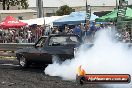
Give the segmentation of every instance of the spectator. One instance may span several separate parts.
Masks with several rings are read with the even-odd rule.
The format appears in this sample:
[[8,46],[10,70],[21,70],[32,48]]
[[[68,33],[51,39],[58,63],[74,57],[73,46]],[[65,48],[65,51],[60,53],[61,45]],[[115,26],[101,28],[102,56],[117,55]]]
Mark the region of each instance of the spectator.
[[46,25],[45,30],[45,36],[48,36],[51,32],[50,25]]
[[40,27],[41,26],[37,26],[36,33],[36,40],[38,40],[42,35],[42,31]]
[[81,33],[81,29],[80,26],[81,25],[77,26],[73,29],[73,34],[79,35],[80,37]]
[[130,42],[130,36],[129,32],[125,30],[123,37],[123,42]]
[[85,26],[84,30],[82,32],[82,41],[85,42],[92,42],[92,37],[93,39],[92,32],[93,32],[90,27],[90,23],[87,23]]
[[59,34],[59,30],[58,27],[54,27],[53,31],[52,29],[52,34]]

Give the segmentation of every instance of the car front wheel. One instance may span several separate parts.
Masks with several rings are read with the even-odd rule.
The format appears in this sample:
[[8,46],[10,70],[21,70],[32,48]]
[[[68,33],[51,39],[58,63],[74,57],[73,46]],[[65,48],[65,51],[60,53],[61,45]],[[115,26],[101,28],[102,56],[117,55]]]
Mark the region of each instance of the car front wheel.
[[22,68],[27,68],[28,67],[28,63],[27,59],[23,56],[22,55],[19,59],[19,63]]

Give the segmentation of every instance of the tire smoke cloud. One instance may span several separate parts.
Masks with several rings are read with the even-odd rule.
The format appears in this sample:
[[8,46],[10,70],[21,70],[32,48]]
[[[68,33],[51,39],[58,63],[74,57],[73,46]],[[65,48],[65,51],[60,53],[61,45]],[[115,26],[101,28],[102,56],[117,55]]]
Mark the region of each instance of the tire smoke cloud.
[[[79,49],[76,54],[74,59],[68,60],[67,60],[63,62],[60,64],[58,61],[54,60],[53,64],[50,64],[45,68],[44,73],[50,76],[58,76],[63,78],[61,79],[68,80],[74,80],[76,79],[77,69],[81,64],[82,66],[82,67],[86,72],[88,74],[130,74],[131,76],[132,72],[132,67],[131,69],[132,61],[132,47],[129,47],[126,43],[122,43],[118,41],[117,42],[113,36],[115,33],[115,31],[112,31],[108,29],[102,29],[102,30],[96,33],[95,38],[94,45],[90,48],[87,49],[84,45],[86,45],[87,44],[82,44],[79,48]],[[109,84],[103,85],[101,86],[106,86],[109,88],[131,88],[132,86],[130,82],[130,85],[126,84],[116,85],[118,84]]]

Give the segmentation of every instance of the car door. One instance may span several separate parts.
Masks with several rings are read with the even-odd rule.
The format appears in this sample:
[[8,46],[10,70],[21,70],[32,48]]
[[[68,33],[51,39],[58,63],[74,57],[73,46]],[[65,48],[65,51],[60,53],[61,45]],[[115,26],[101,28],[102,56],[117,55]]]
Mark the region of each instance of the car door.
[[47,37],[44,37],[40,39],[36,45],[36,46],[37,53],[36,58],[37,56],[36,61],[51,62],[51,58],[52,58],[50,54],[44,49],[45,45],[45,44]]
[[41,37],[35,45],[35,48],[31,50],[30,51],[31,56],[32,54],[32,60],[35,61],[41,61],[42,57],[42,53],[45,42],[45,41],[47,37],[42,37],[42,39]]

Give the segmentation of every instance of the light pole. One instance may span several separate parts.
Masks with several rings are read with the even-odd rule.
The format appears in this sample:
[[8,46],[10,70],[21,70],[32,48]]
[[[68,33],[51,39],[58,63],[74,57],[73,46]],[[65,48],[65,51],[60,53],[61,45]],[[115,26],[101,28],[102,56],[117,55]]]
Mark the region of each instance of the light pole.
[[36,0],[37,12],[37,17],[39,18],[43,17],[42,6],[42,0]]
[[123,31],[126,31],[126,22],[124,22],[125,17],[128,3],[128,1],[123,0],[119,0],[119,5],[117,11],[117,31],[122,34]]
[[119,3],[117,15],[117,21],[123,21],[125,17],[128,3],[128,1],[123,0],[119,0]]
[[120,23],[121,24],[121,28],[124,29],[124,23],[123,22],[125,18],[127,8],[128,2],[128,1],[123,0],[119,0],[119,5],[117,11],[117,24]]
[[116,11],[118,8],[118,0],[116,0]]
[[88,25],[90,20],[91,14],[91,6],[89,5],[87,5],[87,0],[86,1],[86,20],[85,18],[86,22],[86,25]]
[[42,1],[42,11],[44,24],[43,25],[42,35],[44,36],[45,33],[44,32],[45,28],[46,30],[45,19],[43,6],[43,0]]

